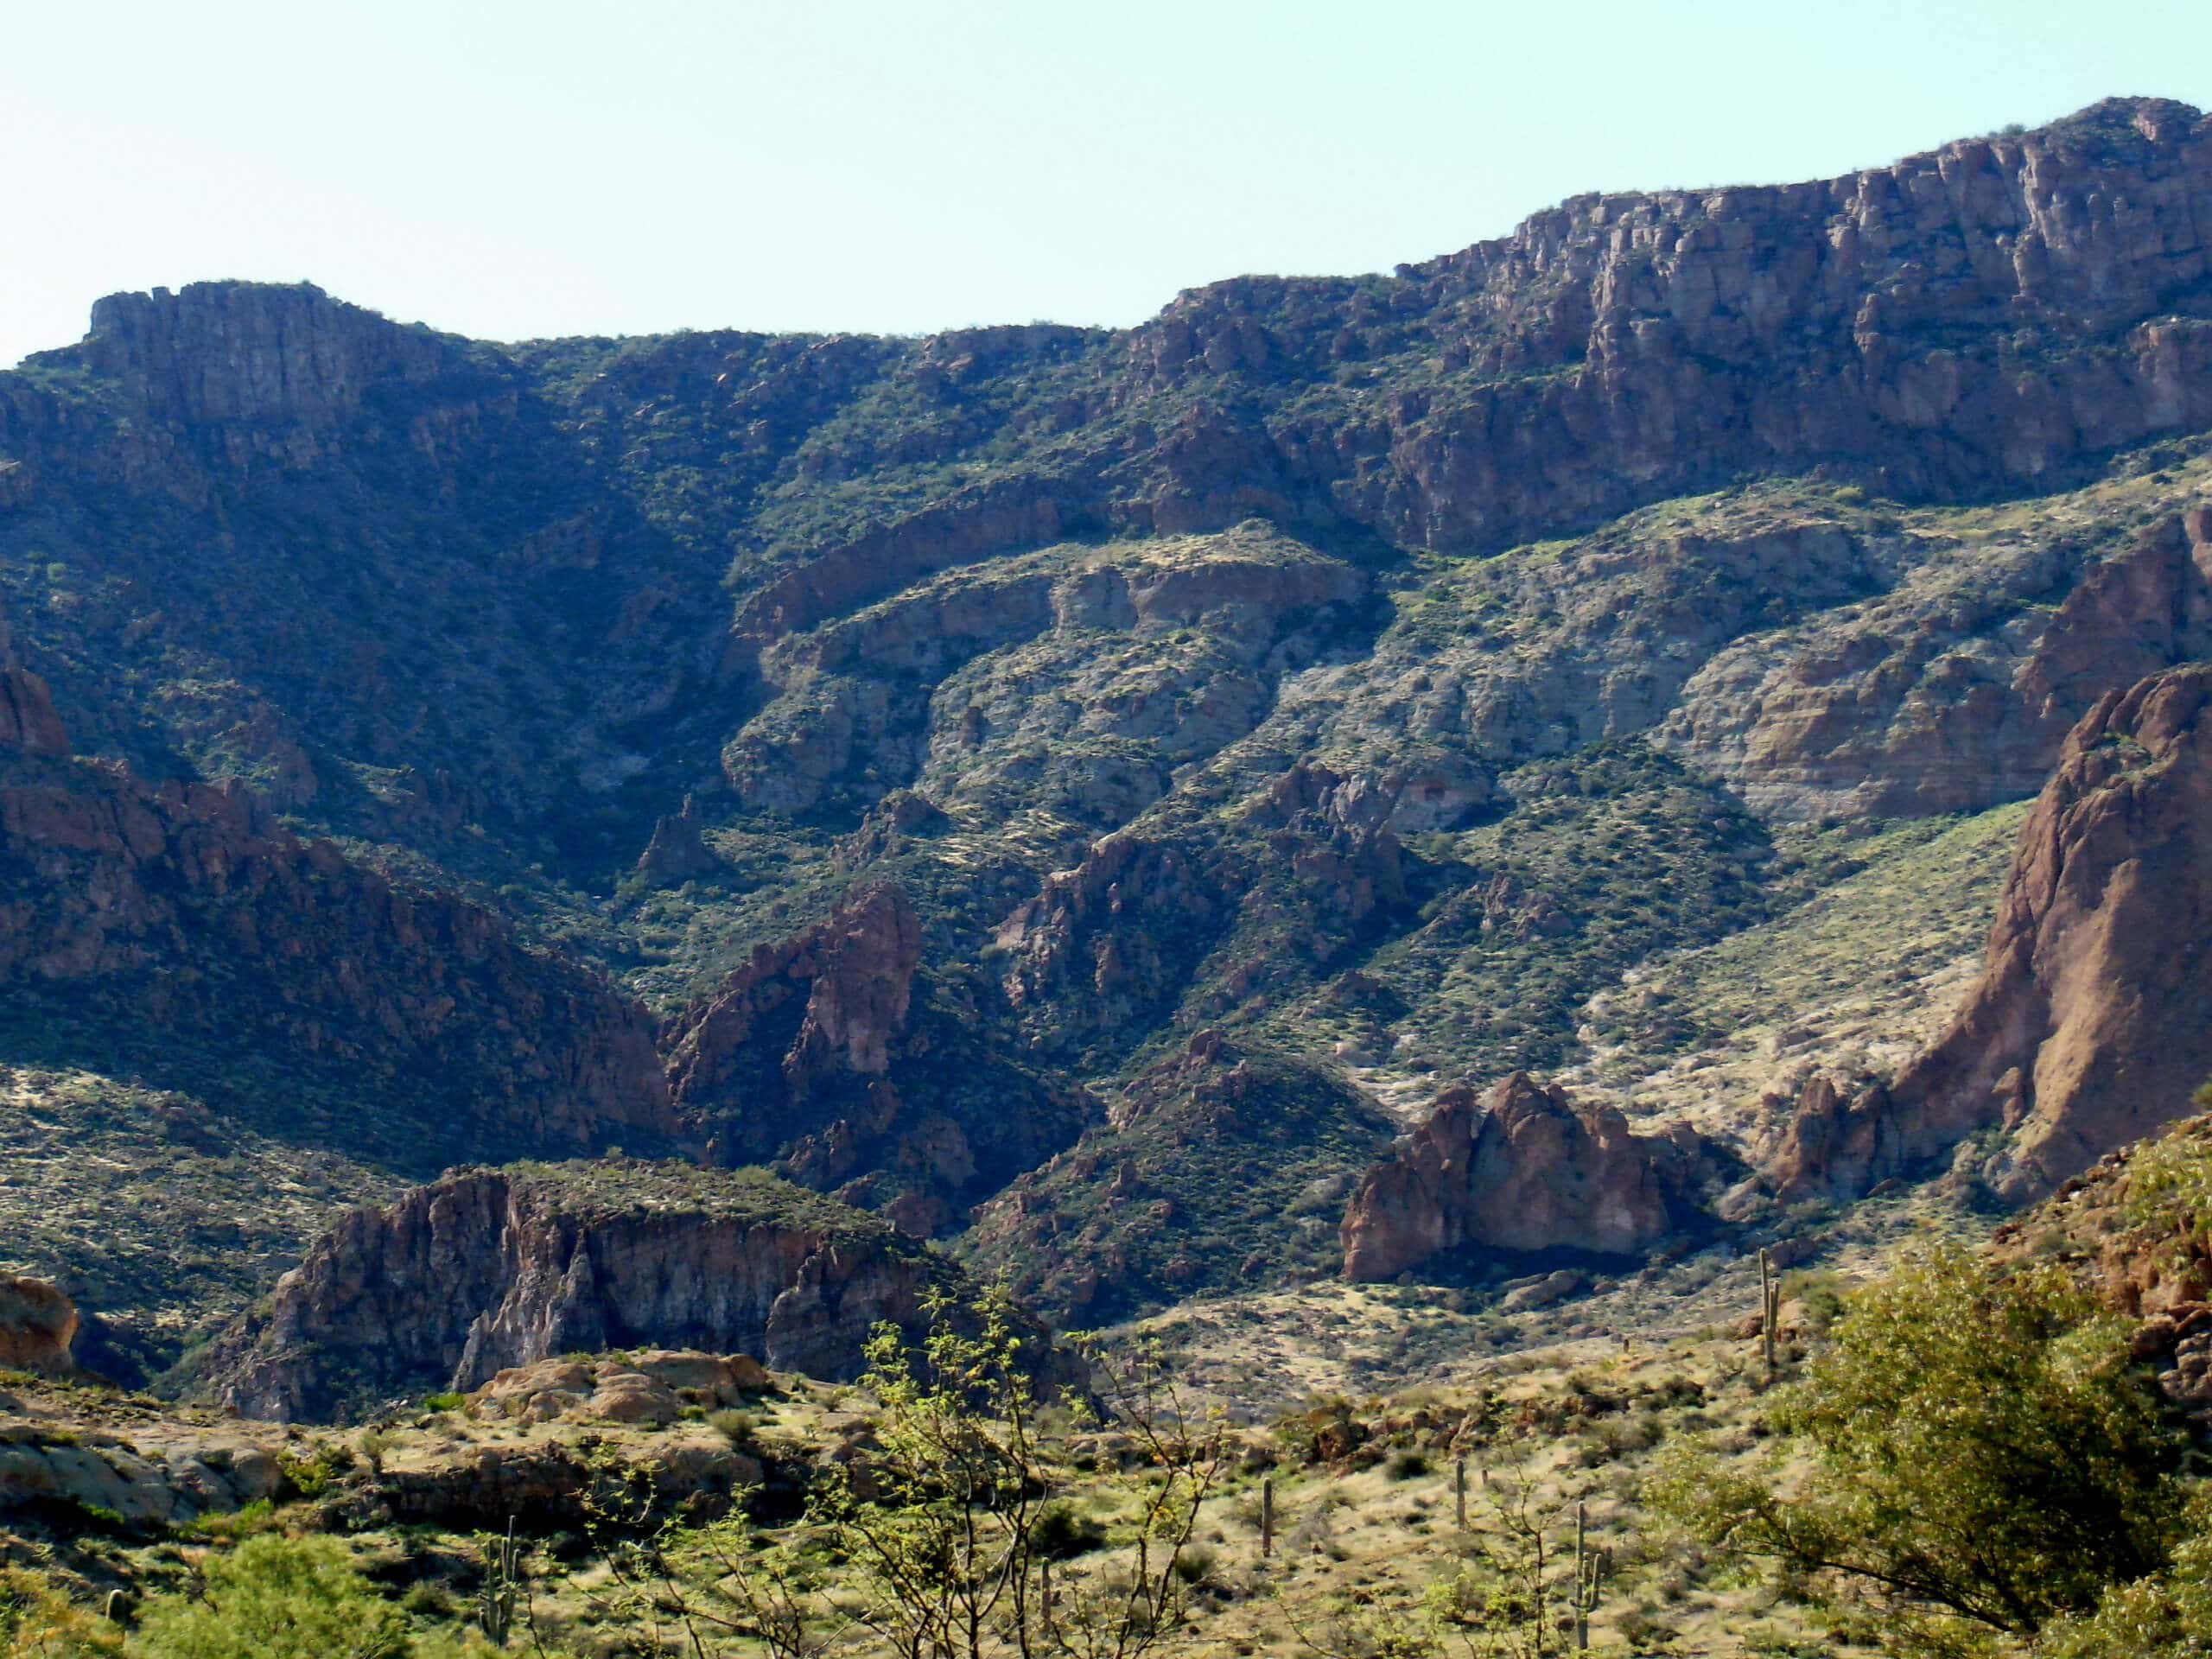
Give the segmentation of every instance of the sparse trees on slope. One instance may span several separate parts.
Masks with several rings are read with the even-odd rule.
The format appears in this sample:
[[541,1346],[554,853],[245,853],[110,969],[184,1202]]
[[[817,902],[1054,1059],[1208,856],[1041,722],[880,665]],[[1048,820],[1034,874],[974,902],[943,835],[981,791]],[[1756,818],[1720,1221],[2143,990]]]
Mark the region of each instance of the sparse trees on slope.
[[2059,1618],[2091,1612],[2107,1588],[2159,1570],[2179,1532],[2184,1492],[2175,1475],[2182,1445],[2147,1377],[2127,1359],[2123,1330],[2059,1269],[2038,1267],[2008,1276],[1966,1252],[1933,1249],[1847,1299],[1830,1346],[1811,1361],[1803,1381],[1779,1395],[1772,1421],[1780,1440],[1745,1470],[1707,1457],[1678,1464],[1653,1489],[1659,1503],[1706,1537],[1827,1583],[1850,1582],[1882,1607],[1881,1639],[1900,1652],[1969,1652],[1982,1634],[2029,1637]]

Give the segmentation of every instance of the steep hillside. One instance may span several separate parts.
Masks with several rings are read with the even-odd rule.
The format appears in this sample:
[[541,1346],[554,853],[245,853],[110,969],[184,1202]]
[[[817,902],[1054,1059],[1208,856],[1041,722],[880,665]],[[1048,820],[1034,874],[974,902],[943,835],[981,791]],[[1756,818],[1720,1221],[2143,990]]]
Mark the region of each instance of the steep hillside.
[[[2120,99],[2056,123],[1811,184],[1576,198],[1497,241],[1368,278],[1236,280],[1190,291],[1135,329],[983,328],[908,340],[715,333],[493,346],[394,324],[313,289],[217,283],[100,301],[87,338],[0,375],[0,599],[15,626],[0,690],[9,772],[0,1061],[116,1103],[186,1098],[241,1159],[286,1147],[284,1196],[238,1222],[257,1263],[281,1261],[328,1206],[459,1157],[680,1149],[713,1165],[762,1163],[1007,1268],[1063,1311],[1119,1317],[1204,1290],[1265,1293],[1333,1274],[1344,1198],[1440,1097],[1526,1070],[1649,1138],[1694,1129],[1700,1170],[1768,1174],[1694,1206],[1722,1220],[1868,1182],[1774,1174],[1792,1111],[1833,1114],[1905,1073],[1962,987],[2017,804],[2043,789],[2076,724],[2133,684],[2212,655],[2202,505],[2212,469],[2212,123],[2178,104]],[[2100,1151],[2107,1128],[2050,1106],[1960,1116],[1979,1156],[2045,1180]],[[77,1271],[48,1252],[156,1142],[116,1128],[114,1165],[56,1169],[29,1269]],[[2098,1007],[2122,1007],[2152,966],[2120,952]],[[2181,1108],[2161,1075],[2126,1129]]]

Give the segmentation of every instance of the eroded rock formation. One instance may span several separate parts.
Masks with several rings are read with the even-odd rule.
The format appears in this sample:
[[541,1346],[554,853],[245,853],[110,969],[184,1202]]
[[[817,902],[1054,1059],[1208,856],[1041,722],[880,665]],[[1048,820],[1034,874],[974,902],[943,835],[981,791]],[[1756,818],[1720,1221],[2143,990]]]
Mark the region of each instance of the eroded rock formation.
[[1406,1147],[1363,1177],[1345,1211],[1341,1228],[1345,1277],[1356,1281],[1386,1281],[1442,1253],[1470,1246],[1522,1252],[1561,1249],[1621,1255],[1646,1248],[1676,1227],[1684,1149],[1673,1141],[1635,1135],[1616,1108],[1574,1102],[1565,1091],[1516,1072],[1482,1096],[1464,1084],[1446,1090]]
[[912,1324],[927,1288],[948,1271],[884,1223],[760,1173],[615,1161],[456,1172],[383,1208],[351,1211],[277,1284],[268,1314],[235,1325],[216,1345],[205,1372],[207,1389],[250,1416],[284,1420],[323,1418],[352,1404],[445,1389],[468,1391],[505,1370],[561,1355],[623,1347],[672,1347],[756,1356],[772,1367],[839,1378],[861,1370],[862,1341],[876,1321]]
[[886,1212],[920,1236],[942,1232],[963,1218],[967,1206],[1072,1140],[1096,1112],[1084,1091],[1020,1065],[995,1047],[962,987],[931,988],[921,982],[921,923],[900,887],[882,883],[854,895],[817,925],[777,945],[759,947],[746,965],[671,1021],[663,1035],[675,1109],[715,1163],[771,1162],[794,1180]]
[[2013,1198],[2035,1197],[2113,1149],[2186,1112],[2193,1089],[2212,1074],[2212,1004],[2205,958],[2212,948],[2212,665],[2172,669],[2102,697],[2068,736],[2058,766],[2023,830],[1979,978],[1945,1034],[1885,1088],[1866,1089],[1850,1100],[1821,1079],[1808,1088],[1771,1169],[1782,1196],[1848,1195],[1932,1157],[1976,1129],[1999,1126],[2010,1133],[1990,1174]]
[[2069,735],[2058,768],[2026,824],[1992,934],[1985,973],[1945,1039],[1897,1079],[1893,1093],[1907,1108],[1923,1106],[1939,1124],[1966,1116],[2003,1122],[2013,1132],[1999,1179],[2007,1192],[2031,1196],[2187,1110],[2191,1092],[2212,1068],[2212,666],[2196,665],[2158,675],[2102,699]]
[[79,1322],[76,1308],[67,1295],[51,1284],[32,1278],[0,1275],[0,1370],[14,1370],[60,1377],[73,1376],[78,1369],[72,1352]]
[[758,946],[749,962],[673,1020],[664,1035],[673,1095],[682,1110],[702,1117],[735,1106],[724,1130],[752,1156],[766,1155],[779,1139],[777,1116],[802,1107],[817,1084],[833,1076],[867,1080],[884,1076],[895,1043],[905,1035],[921,946],[918,919],[903,889],[886,883],[863,892],[817,926],[774,946]]

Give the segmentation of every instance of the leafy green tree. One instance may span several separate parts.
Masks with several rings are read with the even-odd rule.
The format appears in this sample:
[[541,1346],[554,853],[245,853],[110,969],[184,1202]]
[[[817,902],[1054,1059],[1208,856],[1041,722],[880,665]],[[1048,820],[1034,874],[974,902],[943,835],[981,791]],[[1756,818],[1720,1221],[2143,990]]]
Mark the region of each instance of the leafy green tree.
[[2093,1612],[2107,1587],[2159,1571],[2179,1534],[2184,1492],[2175,1473],[2183,1446],[2147,1376],[2127,1359],[2123,1324],[2102,1313],[2061,1268],[2044,1266],[2007,1275],[1974,1255],[1940,1248],[1922,1253],[1844,1301],[1831,1344],[1815,1356],[1802,1382],[1779,1393],[1771,1421],[1780,1438],[1745,1469],[1703,1455],[1676,1463],[1653,1484],[1650,1497],[1712,1543],[1740,1548],[1820,1585],[1848,1582],[1881,1607],[1880,1637],[1898,1652],[1968,1652],[1992,1637],[2030,1637],[2056,1619]]
[[378,1597],[354,1567],[342,1543],[326,1535],[292,1539],[263,1534],[208,1561],[197,1594],[162,1597],[149,1605],[130,1651],[147,1659],[402,1659],[411,1653],[408,1621],[399,1608]]
[[[2181,1659],[2182,1656],[2212,1655],[2212,1532],[2200,1532],[2176,1549],[2168,1573],[2112,1588],[2094,1615],[2063,1618],[2047,1628],[2033,1649],[2037,1659]],[[2212,1523],[2212,1516],[2200,1516],[2200,1520]]]
[[1071,1656],[1073,1659],[1138,1659],[1178,1628],[1189,1586],[1181,1567],[1203,1505],[1226,1465],[1222,1427],[1182,1398],[1156,1349],[1142,1346],[1119,1355],[1084,1344],[1109,1421],[1127,1441],[1134,1511],[1105,1560],[1081,1565],[1066,1560],[1065,1516],[1053,1500],[1070,1468],[1070,1448],[1045,1427],[1027,1353],[1034,1339],[1006,1290],[991,1289],[967,1313],[940,1299],[918,1357],[891,1326],[880,1327],[868,1349],[870,1368],[861,1384],[881,1402],[875,1441],[856,1474],[833,1471],[815,1493],[813,1516],[851,1573],[846,1612],[907,1659],[985,1659],[986,1655]]
[[1154,1348],[1141,1345],[1110,1355],[1085,1344],[1094,1390],[1110,1429],[1127,1512],[1110,1531],[1070,1510],[1061,1496],[1083,1448],[1074,1432],[1100,1426],[1089,1403],[1041,1402],[1033,1374],[1034,1331],[1004,1290],[991,1290],[969,1308],[941,1296],[929,1306],[931,1329],[917,1353],[895,1326],[879,1326],[867,1347],[870,1368],[861,1382],[879,1408],[850,1465],[818,1474],[804,1522],[771,1533],[737,1513],[709,1526],[653,1525],[653,1496],[634,1471],[607,1465],[586,1503],[601,1537],[606,1586],[585,1590],[609,1624],[633,1630],[639,1652],[806,1659],[852,1648],[918,1659],[1136,1659],[1177,1632],[1189,1586],[1190,1541],[1202,1507],[1226,1464],[1221,1425],[1183,1398]]

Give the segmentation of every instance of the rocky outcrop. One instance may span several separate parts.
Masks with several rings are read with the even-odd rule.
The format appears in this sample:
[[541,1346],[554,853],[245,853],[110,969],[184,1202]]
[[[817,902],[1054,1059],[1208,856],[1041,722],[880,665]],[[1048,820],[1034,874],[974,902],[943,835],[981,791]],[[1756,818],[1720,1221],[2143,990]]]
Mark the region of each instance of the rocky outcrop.
[[614,1359],[551,1358],[501,1370],[467,1397],[480,1416],[529,1423],[563,1420],[664,1426],[677,1420],[686,1407],[728,1407],[775,1388],[773,1376],[749,1356],[653,1350]]
[[2168,667],[2212,655],[2212,515],[2200,509],[2171,515],[2101,556],[2084,560],[2064,545],[2023,543],[1967,563],[1940,560],[1853,615],[1823,615],[1777,638],[1764,634],[1722,653],[1689,681],[1661,740],[1693,767],[1723,779],[1764,817],[1798,819],[1974,810],[2036,791],[2048,776],[2068,732],[2102,694]]
[[5,615],[0,613],[0,755],[11,751],[46,758],[67,757],[70,743],[45,681],[25,667],[16,655]]
[[1196,963],[1227,938],[1237,945],[1236,959],[1219,963],[1223,1000],[1210,1013],[1267,993],[1271,983],[1325,969],[1407,905],[1402,848],[1392,827],[1400,787],[1319,761],[1300,761],[1262,785],[1221,825],[1197,833],[1172,818],[1157,825],[1145,821],[1096,841],[1076,868],[1048,875],[1039,894],[1008,915],[994,935],[1003,956],[1002,992],[1046,1046],[1064,1047],[1132,1028],[1173,1007]]
[[79,1322],[72,1300],[54,1286],[36,1279],[0,1275],[0,1369],[60,1377],[75,1376],[78,1368],[72,1352]]
[[2212,666],[2174,669],[2104,696],[2068,736],[2058,766],[2024,827],[1978,980],[1943,1036],[1886,1087],[1869,1088],[1850,1100],[1821,1079],[1808,1087],[1769,1173],[1783,1198],[1854,1195],[1872,1182],[1919,1165],[1979,1128],[2002,1127],[2007,1141],[1987,1174],[2007,1196],[2031,1198],[2187,1110],[2192,1090],[2212,1073],[2212,1005],[2207,1002],[2205,956],[2212,948]]
[[760,679],[777,694],[723,748],[724,775],[740,799],[755,809],[799,815],[835,799],[879,796],[885,779],[908,780],[940,804],[1045,789],[1060,808],[1120,823],[1166,791],[1173,768],[1215,753],[1262,720],[1281,677],[1357,636],[1370,591],[1366,574],[1255,520],[1214,535],[1089,547],[1070,543],[1033,552],[1007,550],[981,567],[951,570],[771,643],[757,659]]
[[2002,1122],[2013,1133],[1998,1176],[2004,1191],[2029,1197],[2187,1110],[2191,1090],[2212,1073],[2212,1016],[2207,956],[2212,950],[2212,666],[2175,669],[2104,697],[2069,736],[2058,768],[2024,828],[1991,937],[1984,974],[1943,1039],[1898,1078],[1892,1091],[1901,1109],[1923,1113],[1938,1127],[1965,1120]]
[[658,818],[652,837],[634,867],[637,876],[657,886],[674,884],[700,875],[714,874],[723,867],[706,844],[702,831],[702,821],[695,798],[686,796],[680,814]]
[[423,328],[396,327],[375,313],[332,299],[310,283],[280,288],[208,281],[183,288],[112,295],[95,303],[81,356],[90,367],[138,386],[149,413],[163,421],[327,429],[357,411],[372,391],[398,385],[422,387],[467,371],[473,362],[465,342]]
[[[1888,1087],[1875,1084],[1850,1092],[1824,1074],[1807,1079],[1777,1141],[1764,1160],[1764,1184],[1783,1204],[1820,1198],[1848,1199],[1861,1195],[1880,1181],[1904,1174],[1945,1144],[1943,1127],[1916,1116],[1908,1121],[1900,1113]],[[1954,1126],[1951,1139],[1967,1126]]]
[[438,1390],[470,1391],[505,1370],[567,1354],[640,1346],[757,1355],[770,1366],[837,1379],[860,1371],[862,1342],[877,1322],[914,1323],[927,1290],[948,1271],[883,1222],[759,1173],[614,1161],[456,1172],[385,1207],[350,1212],[276,1285],[268,1313],[237,1325],[215,1345],[204,1372],[206,1389],[251,1416],[285,1420],[324,1418],[349,1406]]
[[[48,1020],[50,998],[102,1010],[111,1046],[142,1032],[149,1075],[243,1046],[259,1057],[285,1055],[339,1090],[361,1090],[369,1110],[322,1132],[403,1166],[470,1152],[571,1149],[675,1133],[650,1017],[581,966],[526,950],[503,920],[454,895],[409,889],[352,861],[332,842],[300,841],[242,785],[143,782],[118,763],[64,760],[22,746],[0,751],[0,982],[8,983],[24,1053],[69,1062],[72,1023]],[[283,1097],[251,1102],[290,1132]]]
[[1357,1282],[1389,1280],[1441,1254],[1470,1247],[1519,1253],[1566,1249],[1618,1255],[1644,1249],[1677,1227],[1684,1149],[1673,1141],[1635,1135],[1617,1109],[1574,1102],[1564,1092],[1516,1072],[1482,1096],[1463,1085],[1446,1090],[1406,1147],[1367,1173],[1351,1198],[1341,1225],[1344,1276]]
[[995,1048],[963,990],[918,1008],[922,926],[904,890],[888,882],[861,890],[816,926],[778,945],[757,947],[750,962],[670,1021],[663,1034],[675,1109],[715,1163],[770,1162],[792,1179],[892,1215],[906,1230],[927,1236],[957,1224],[968,1205],[1072,1140],[1096,1111],[1084,1091],[1020,1065]]
[[1049,478],[1018,478],[1001,483],[971,486],[930,507],[871,531],[849,543],[829,550],[756,591],[737,609],[720,666],[723,676],[741,677],[757,671],[764,648],[836,614],[951,566],[1015,548],[1040,546],[1059,538],[1072,517],[1067,505],[1077,492],[1064,480]]
[[2212,1426],[2212,1251],[2208,1251],[2198,1203],[2212,1160],[2212,1118],[2196,1116],[2170,1125],[2158,1135],[2107,1153],[2084,1172],[2066,1180],[2044,1202],[1995,1230],[1991,1253],[2005,1267],[2062,1265],[2111,1311],[2135,1322],[2129,1343],[2132,1357],[2148,1365],[2164,1395],[2192,1419],[2201,1434]]
[[741,1101],[751,1121],[728,1126],[757,1154],[774,1132],[766,1121],[779,1105],[787,1111],[803,1105],[813,1087],[833,1074],[863,1079],[884,1075],[894,1045],[905,1033],[921,947],[919,920],[902,888],[887,884],[868,889],[842,906],[822,924],[778,945],[757,947],[750,961],[672,1020],[664,1035],[673,1096],[682,1111],[701,1117]]

